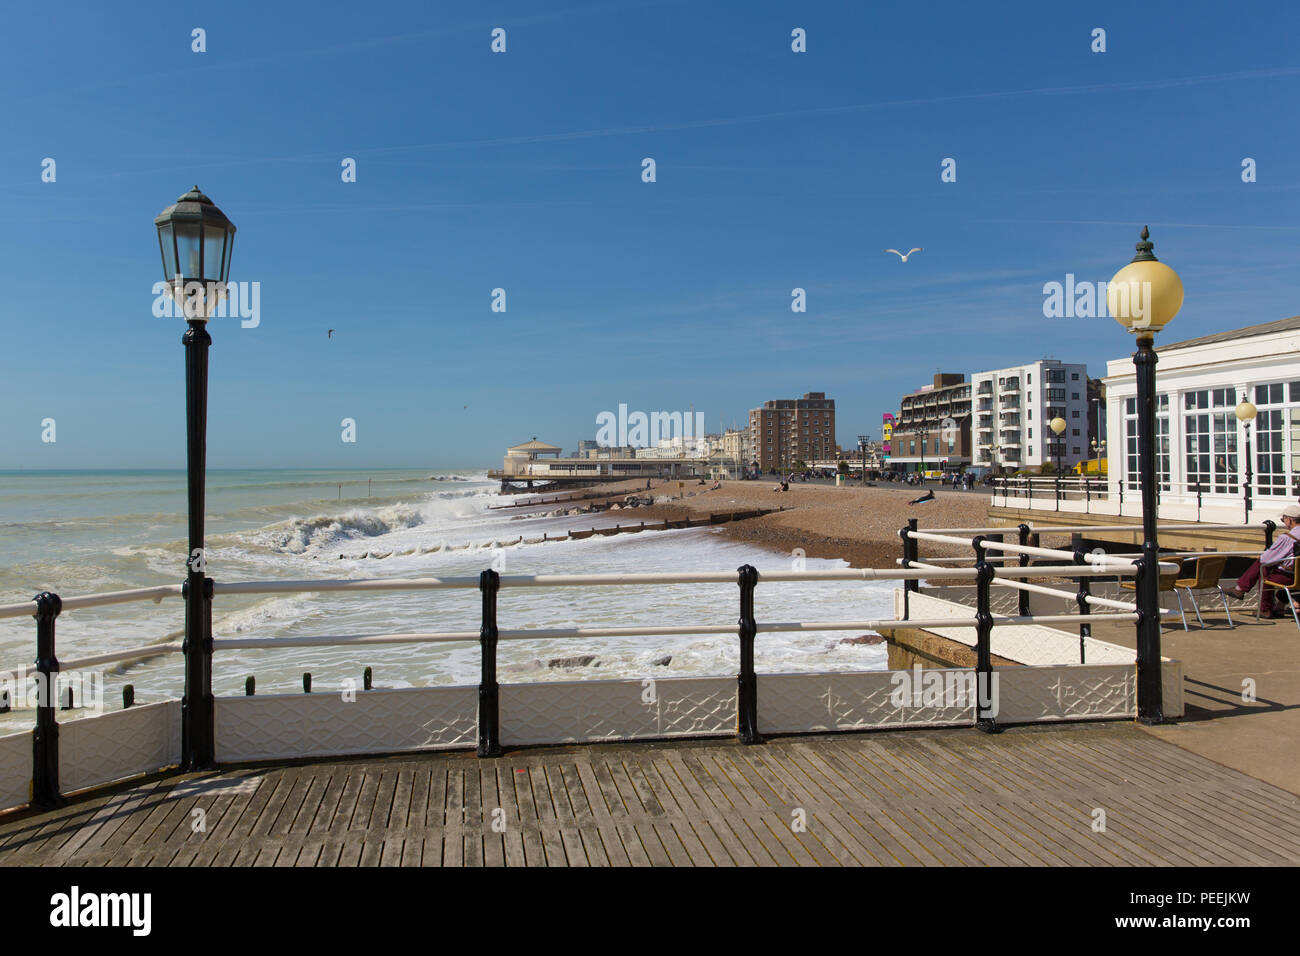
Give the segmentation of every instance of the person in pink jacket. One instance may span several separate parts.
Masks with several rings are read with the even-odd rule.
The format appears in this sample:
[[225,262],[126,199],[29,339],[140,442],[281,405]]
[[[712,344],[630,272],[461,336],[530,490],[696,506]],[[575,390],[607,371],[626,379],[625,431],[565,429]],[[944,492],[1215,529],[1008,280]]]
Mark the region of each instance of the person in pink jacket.
[[[1225,592],[1236,599],[1243,599],[1259,580],[1263,571],[1267,568],[1267,580],[1282,584],[1293,582],[1294,554],[1296,546],[1300,541],[1300,505],[1292,505],[1283,510],[1281,519],[1286,531],[1277,537],[1272,546],[1263,552],[1258,560],[1254,562],[1238,580],[1235,587]],[[1272,596],[1271,589],[1265,588],[1261,600],[1261,615],[1273,617]]]

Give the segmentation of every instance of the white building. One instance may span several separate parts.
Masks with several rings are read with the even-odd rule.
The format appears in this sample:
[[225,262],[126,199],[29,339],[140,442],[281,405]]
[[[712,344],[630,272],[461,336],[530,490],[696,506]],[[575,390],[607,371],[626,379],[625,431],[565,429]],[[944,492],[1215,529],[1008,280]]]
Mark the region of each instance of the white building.
[[[1062,468],[1066,470],[1091,455],[1088,432],[1087,365],[1065,363],[1052,359],[1043,359],[1026,365],[972,374],[972,463],[977,467],[1010,471],[1023,470],[1040,471],[1046,463],[1055,467],[1059,455]],[[1057,416],[1066,420],[1066,428],[1059,441],[1048,425]]]
[[[1246,425],[1234,414],[1237,404],[1247,398],[1259,411],[1250,428],[1253,473],[1251,522],[1277,519],[1277,512],[1300,495],[1300,316],[1159,346],[1156,373],[1157,411],[1157,466],[1161,517],[1198,514],[1202,520],[1242,521],[1245,517],[1244,486]],[[1117,501],[1123,492],[1126,513],[1130,502],[1139,504],[1136,387],[1131,355],[1108,362],[1106,384],[1110,499]]]

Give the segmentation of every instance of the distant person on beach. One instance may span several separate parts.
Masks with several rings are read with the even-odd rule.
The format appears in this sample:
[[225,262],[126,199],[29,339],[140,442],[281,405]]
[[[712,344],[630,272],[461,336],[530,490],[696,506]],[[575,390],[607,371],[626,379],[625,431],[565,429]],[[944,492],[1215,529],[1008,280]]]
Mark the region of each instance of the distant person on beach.
[[[1291,505],[1282,511],[1281,520],[1286,530],[1246,571],[1238,580],[1235,586],[1226,590],[1227,594],[1238,600],[1243,599],[1259,580],[1266,568],[1266,580],[1280,584],[1288,584],[1293,581],[1295,548],[1300,542],[1300,531],[1295,530],[1300,523],[1300,505]],[[1261,616],[1273,617],[1272,590],[1262,585],[1260,607]]]
[[910,500],[909,505],[915,505],[935,500],[936,497],[932,489],[916,499]]

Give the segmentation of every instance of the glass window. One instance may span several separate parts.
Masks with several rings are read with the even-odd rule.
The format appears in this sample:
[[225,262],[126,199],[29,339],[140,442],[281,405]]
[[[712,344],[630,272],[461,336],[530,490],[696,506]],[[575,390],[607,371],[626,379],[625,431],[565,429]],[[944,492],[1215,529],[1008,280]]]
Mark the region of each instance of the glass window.
[[[1126,489],[1139,490],[1138,434],[1135,398],[1126,399],[1123,425],[1124,443],[1123,455],[1124,467],[1123,481]],[[1159,394],[1156,401],[1157,418],[1156,423],[1156,467],[1160,490],[1170,491],[1170,442],[1169,395]]]
[[1238,479],[1237,450],[1237,421],[1233,411],[1223,409],[1236,408],[1232,389],[1211,389],[1185,393],[1184,442],[1189,490],[1226,494],[1236,490]]

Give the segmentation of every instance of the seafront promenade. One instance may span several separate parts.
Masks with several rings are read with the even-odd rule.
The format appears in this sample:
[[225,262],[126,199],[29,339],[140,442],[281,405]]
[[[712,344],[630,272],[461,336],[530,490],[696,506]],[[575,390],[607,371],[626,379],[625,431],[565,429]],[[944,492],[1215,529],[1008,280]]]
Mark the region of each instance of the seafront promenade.
[[756,747],[712,740],[524,748],[487,761],[462,752],[309,762],[277,767],[228,767],[216,772],[146,779],[55,810],[0,820],[0,865],[103,866],[615,866],[1300,865],[1300,797],[1160,740],[1128,723],[1012,728],[991,737],[969,728],[776,738]]

